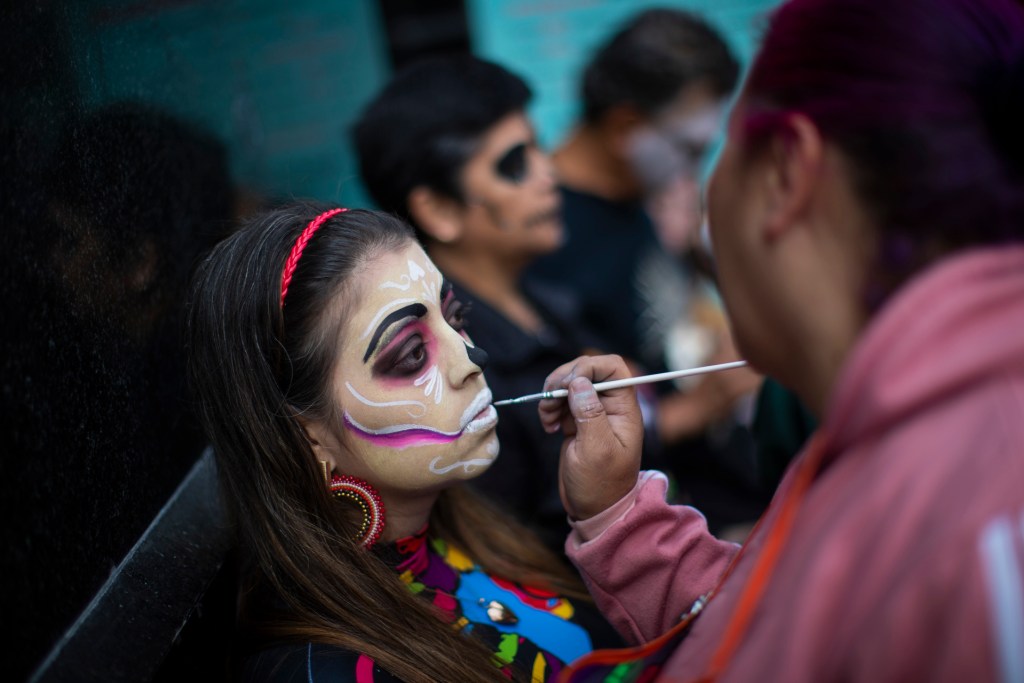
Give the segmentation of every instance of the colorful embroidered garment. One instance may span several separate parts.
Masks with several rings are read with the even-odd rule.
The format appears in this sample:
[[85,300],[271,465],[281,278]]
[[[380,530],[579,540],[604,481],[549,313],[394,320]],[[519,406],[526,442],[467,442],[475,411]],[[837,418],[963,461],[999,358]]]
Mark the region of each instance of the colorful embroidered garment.
[[[584,606],[583,614],[568,600],[543,590],[528,588],[488,575],[462,552],[438,539],[428,538],[425,527],[420,533],[373,550],[394,569],[410,590],[440,608],[447,622],[467,635],[471,634],[491,648],[507,673],[513,668],[528,674],[534,682],[555,681],[564,665],[593,650],[591,636],[580,622],[591,623],[596,613],[590,605]],[[320,644],[286,645],[264,651],[246,662],[244,680],[281,682],[288,681],[330,681],[334,683],[391,683],[397,680],[367,656]]]
[[400,578],[414,592],[430,600],[445,613],[452,624],[491,646],[500,660],[532,673],[534,681],[554,680],[564,663],[570,662],[592,650],[591,640],[586,630],[572,619],[577,611],[572,603],[547,591],[527,588],[488,575],[462,552],[438,539],[428,539],[425,529],[416,535],[402,539],[382,550],[386,558],[400,573]]

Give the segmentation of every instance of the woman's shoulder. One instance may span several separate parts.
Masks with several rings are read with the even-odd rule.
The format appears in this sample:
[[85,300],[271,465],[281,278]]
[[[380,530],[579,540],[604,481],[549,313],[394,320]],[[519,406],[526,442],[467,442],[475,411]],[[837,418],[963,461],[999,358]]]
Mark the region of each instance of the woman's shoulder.
[[366,655],[330,645],[314,643],[296,643],[272,647],[259,651],[245,660],[242,670],[241,680],[247,683],[317,683],[323,681],[334,683],[401,683],[399,680],[377,665],[375,661]]

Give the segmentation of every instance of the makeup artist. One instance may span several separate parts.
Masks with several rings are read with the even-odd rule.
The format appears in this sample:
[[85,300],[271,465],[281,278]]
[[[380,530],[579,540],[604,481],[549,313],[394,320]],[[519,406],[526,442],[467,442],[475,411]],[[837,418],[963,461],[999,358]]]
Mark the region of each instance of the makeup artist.
[[614,679],[823,682],[1020,681],[1024,673],[1024,216],[1024,6],[1011,0],[792,0],[776,9],[729,122],[728,138],[708,190],[711,231],[721,287],[739,348],[752,364],[794,390],[820,421],[820,428],[790,467],[770,507],[742,550],[711,537],[696,510],[664,503],[665,479],[638,469],[641,432],[637,402],[628,388],[595,395],[590,383],[626,376],[626,367],[615,357],[584,358],[554,371],[546,388],[569,387],[570,400],[541,402],[544,426],[566,434],[561,479],[565,502],[574,523],[567,549],[605,613],[631,641],[642,644],[675,629]]
[[[497,400],[537,392],[550,370],[602,343],[582,327],[573,295],[536,277],[524,277],[524,269],[539,256],[557,248],[564,240],[560,200],[550,159],[539,147],[525,109],[531,93],[521,78],[498,65],[467,55],[427,59],[401,70],[363,111],[352,132],[363,182],[379,207],[409,220],[430,257],[450,281],[465,307],[463,314],[470,334],[490,355],[485,375]],[[560,553],[569,530],[557,489],[559,437],[545,433],[536,419],[535,405],[503,407],[497,431],[502,447],[501,457],[473,486],[508,507]]]
[[258,215],[216,248],[200,266],[193,288],[188,330],[190,376],[238,537],[241,561],[239,678],[246,681],[419,682],[450,681],[554,681],[563,664],[590,650],[596,641],[586,624],[603,623],[575,575],[530,532],[468,490],[464,483],[486,471],[498,455],[497,414],[483,373],[488,355],[465,335],[462,303],[403,222],[384,213],[296,203]]

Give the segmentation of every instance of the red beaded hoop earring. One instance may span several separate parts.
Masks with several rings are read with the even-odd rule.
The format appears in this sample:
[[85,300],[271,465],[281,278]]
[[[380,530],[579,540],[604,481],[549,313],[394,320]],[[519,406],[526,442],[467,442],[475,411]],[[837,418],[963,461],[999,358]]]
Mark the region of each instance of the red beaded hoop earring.
[[361,509],[363,513],[363,518],[357,539],[366,549],[371,547],[379,540],[385,525],[385,509],[379,494],[369,483],[361,479],[348,475],[340,475],[334,474],[329,487],[333,497],[342,498],[355,502]]

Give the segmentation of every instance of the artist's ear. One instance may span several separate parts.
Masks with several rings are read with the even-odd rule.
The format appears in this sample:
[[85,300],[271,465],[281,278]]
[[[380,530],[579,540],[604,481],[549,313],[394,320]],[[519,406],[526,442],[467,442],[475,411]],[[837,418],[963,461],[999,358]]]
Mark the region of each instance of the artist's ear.
[[621,157],[625,157],[631,136],[638,126],[644,123],[646,119],[642,113],[632,105],[626,104],[619,104],[609,108],[600,119],[599,128],[612,149]]
[[793,113],[785,116],[779,129],[774,133],[761,161],[765,164],[763,176],[767,214],[764,226],[766,239],[773,240],[780,238],[791,229],[802,224],[814,208],[816,195],[822,183],[824,145],[820,132],[815,124],[804,115]]
[[410,192],[407,202],[410,215],[420,229],[432,238],[442,243],[452,243],[461,237],[463,229],[462,204],[455,199],[444,196],[429,188],[422,186],[417,186]]

